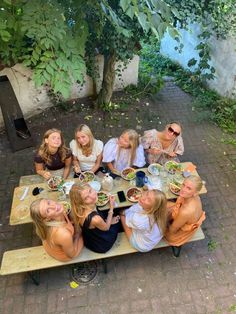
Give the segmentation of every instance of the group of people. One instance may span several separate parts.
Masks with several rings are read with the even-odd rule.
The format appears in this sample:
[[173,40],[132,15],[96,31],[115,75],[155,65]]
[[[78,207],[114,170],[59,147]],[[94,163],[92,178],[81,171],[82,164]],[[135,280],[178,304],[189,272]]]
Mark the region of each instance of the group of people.
[[[144,191],[139,199],[138,203],[124,210],[114,211],[114,195],[109,198],[110,208],[107,212],[96,209],[97,193],[89,184],[74,184],[70,191],[71,212],[67,214],[62,204],[48,199],[38,199],[31,204],[30,212],[38,235],[42,240],[45,249],[50,256],[62,261],[66,261],[78,255],[84,246],[97,253],[105,253],[112,247],[122,226],[124,231],[128,238],[131,245],[140,252],[146,252],[152,250],[163,237],[173,246],[180,246],[189,240],[205,218],[205,214],[202,209],[201,201],[198,194],[202,187],[201,179],[195,176],[191,176],[185,179],[180,191],[180,195],[175,203],[168,202],[164,193],[156,189]],[[126,130],[117,138],[112,138],[104,146],[102,141],[95,139],[89,127],[83,123],[75,131],[75,137],[70,143],[70,148],[66,148],[61,131],[56,129],[50,129],[44,135],[42,143],[34,159],[36,172],[46,180],[55,175],[60,175],[65,179],[71,176],[77,177],[82,171],[90,171],[97,173],[101,168],[102,164],[112,176],[119,176],[122,170],[128,167],[140,168],[153,162],[163,164],[169,160],[178,160],[178,155],[183,155],[184,147],[181,132],[181,125],[175,121],[166,125],[163,131],[151,130],[145,131],[141,139],[135,130],[130,129]],[[71,172],[71,164],[73,164],[73,172]]]

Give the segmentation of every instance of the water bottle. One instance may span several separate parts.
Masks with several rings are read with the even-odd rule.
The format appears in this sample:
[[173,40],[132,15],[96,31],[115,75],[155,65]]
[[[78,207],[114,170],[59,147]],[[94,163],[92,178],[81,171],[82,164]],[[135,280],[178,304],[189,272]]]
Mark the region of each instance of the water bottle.
[[110,173],[106,173],[101,183],[102,187],[103,190],[108,191],[110,192],[113,188],[113,178],[108,174]]

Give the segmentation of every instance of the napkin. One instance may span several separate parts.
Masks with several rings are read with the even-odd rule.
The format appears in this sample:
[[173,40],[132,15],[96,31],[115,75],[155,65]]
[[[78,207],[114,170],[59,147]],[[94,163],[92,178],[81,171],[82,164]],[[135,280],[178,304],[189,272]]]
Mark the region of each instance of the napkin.
[[195,171],[196,170],[196,166],[193,164],[189,164],[184,170],[184,171],[189,172],[190,172],[190,173]]

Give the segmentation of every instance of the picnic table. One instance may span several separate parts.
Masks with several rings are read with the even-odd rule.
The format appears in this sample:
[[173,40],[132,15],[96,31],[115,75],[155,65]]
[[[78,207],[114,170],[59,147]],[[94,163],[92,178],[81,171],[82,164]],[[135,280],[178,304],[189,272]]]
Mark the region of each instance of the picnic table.
[[[46,181],[45,183],[31,184],[25,185],[17,187],[14,190],[13,198],[10,216],[10,225],[16,225],[21,224],[28,223],[32,222],[29,212],[30,204],[35,200],[41,198],[48,198],[57,201],[65,201],[69,202],[69,198],[67,196],[66,200],[62,192],[58,191],[51,191],[48,186]],[[126,192],[129,188],[134,187],[135,182],[134,180],[128,181],[121,178],[118,180],[114,180],[114,186],[110,194],[114,195],[116,204],[114,208],[120,208],[124,207],[131,206],[133,203],[126,199],[126,201],[121,203],[118,198],[117,192],[122,191]],[[155,176],[156,178],[158,177],[161,182],[162,188],[166,195],[167,199],[174,199],[178,197],[168,189],[167,180],[165,180],[159,176]],[[35,196],[32,193],[35,187],[42,188],[42,192]],[[154,176],[149,174],[147,168],[137,169],[144,171],[151,180]],[[181,163],[184,170],[190,164],[190,162]],[[207,193],[206,187],[204,185],[199,194]],[[65,181],[73,181],[76,183],[80,182],[78,178],[74,179],[69,179]],[[101,210],[106,210],[110,207],[107,205],[98,208]],[[21,199],[25,191],[28,192],[22,201]],[[101,178],[96,176],[96,180],[101,181]],[[192,174],[198,175],[196,169]]]

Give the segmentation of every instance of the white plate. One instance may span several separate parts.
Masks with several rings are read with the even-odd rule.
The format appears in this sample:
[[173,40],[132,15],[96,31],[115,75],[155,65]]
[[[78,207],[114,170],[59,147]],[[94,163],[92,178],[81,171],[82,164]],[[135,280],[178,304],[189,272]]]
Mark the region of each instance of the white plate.
[[159,175],[160,173],[160,169],[161,171],[162,167],[161,165],[157,163],[152,163],[154,164],[150,164],[148,167],[148,172],[152,175]]
[[93,181],[88,183],[95,191],[99,192],[101,188],[101,183],[97,181]]

